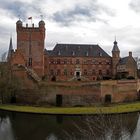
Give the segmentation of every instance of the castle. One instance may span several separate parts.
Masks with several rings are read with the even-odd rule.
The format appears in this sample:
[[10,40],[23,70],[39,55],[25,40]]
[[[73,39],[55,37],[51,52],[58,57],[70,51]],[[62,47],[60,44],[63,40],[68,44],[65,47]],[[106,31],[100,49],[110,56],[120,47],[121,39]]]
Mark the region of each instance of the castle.
[[[32,24],[32,27],[29,27],[27,23],[25,27],[20,19],[16,22],[17,40],[17,48],[14,52],[12,44],[12,38],[10,41],[8,56],[7,58],[14,71],[19,77],[23,78],[28,75],[32,76],[37,82],[43,79],[50,81],[93,81],[105,79],[120,78],[137,78],[137,65],[130,51],[128,56],[123,58],[120,57],[120,51],[116,40],[114,41],[114,45],[112,51],[112,57],[107,54],[99,45],[95,44],[56,44],[53,50],[46,50],[44,40],[45,42],[45,21],[41,20],[38,27],[34,27],[34,24]],[[26,70],[26,75],[25,73]]]

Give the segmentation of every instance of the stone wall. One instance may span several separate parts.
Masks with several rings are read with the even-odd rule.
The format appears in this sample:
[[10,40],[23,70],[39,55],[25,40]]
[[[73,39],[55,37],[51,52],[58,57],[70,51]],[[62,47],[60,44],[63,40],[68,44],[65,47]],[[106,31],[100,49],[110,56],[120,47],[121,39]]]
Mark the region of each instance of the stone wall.
[[137,99],[137,90],[139,83],[139,82],[134,80],[120,81],[115,81],[110,80],[112,81],[97,82],[85,83],[80,82],[78,83],[73,83],[69,82],[65,83],[49,83],[43,84],[39,87],[35,89],[30,89],[25,90],[17,95],[17,102],[19,103],[23,103],[39,105],[55,106],[56,104],[56,96],[61,94],[62,98],[62,106],[89,106],[105,102],[105,96],[107,95],[111,95],[111,102],[124,102],[133,101]]
[[137,99],[137,92],[139,81],[135,80],[116,80],[112,81],[102,82],[101,86],[101,90],[102,102],[106,101],[105,100],[105,96],[107,95],[111,95],[112,99],[112,102],[122,102],[133,101]]

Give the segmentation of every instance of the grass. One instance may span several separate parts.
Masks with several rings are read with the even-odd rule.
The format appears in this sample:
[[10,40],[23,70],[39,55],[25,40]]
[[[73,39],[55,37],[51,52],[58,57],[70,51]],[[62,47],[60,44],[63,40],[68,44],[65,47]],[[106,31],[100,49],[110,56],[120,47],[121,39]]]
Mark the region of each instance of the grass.
[[99,106],[101,107],[48,107],[50,108],[46,107],[37,107],[25,106],[11,105],[1,104],[0,106],[0,110],[5,110],[19,112],[33,113],[46,114],[70,114],[68,115],[73,114],[101,114],[99,113],[106,114],[111,114],[122,113],[133,112],[140,111],[140,102],[135,102],[137,103],[130,103],[117,105],[117,104],[109,106],[110,107]]

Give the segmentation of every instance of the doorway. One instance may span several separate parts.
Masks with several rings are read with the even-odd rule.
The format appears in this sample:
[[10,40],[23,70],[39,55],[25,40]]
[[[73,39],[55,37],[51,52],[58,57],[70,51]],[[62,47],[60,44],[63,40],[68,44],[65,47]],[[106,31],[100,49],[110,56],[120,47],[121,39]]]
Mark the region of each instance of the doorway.
[[57,94],[56,97],[56,106],[61,107],[62,106],[63,98],[61,94]]
[[80,71],[77,71],[76,73],[76,77],[78,81],[82,80],[80,78]]
[[80,76],[80,72],[78,72],[80,71],[76,72],[76,77],[79,78]]
[[110,94],[106,94],[108,95],[105,95],[105,103],[111,103],[112,99],[112,98]]

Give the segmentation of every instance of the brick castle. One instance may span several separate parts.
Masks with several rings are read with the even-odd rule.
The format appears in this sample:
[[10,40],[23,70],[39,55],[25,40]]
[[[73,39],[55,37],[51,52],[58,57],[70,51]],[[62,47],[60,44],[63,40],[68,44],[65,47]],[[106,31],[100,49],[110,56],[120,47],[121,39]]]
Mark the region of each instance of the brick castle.
[[27,23],[25,27],[20,19],[16,22],[17,40],[17,48],[14,52],[12,44],[12,38],[10,41],[8,56],[8,61],[11,65],[14,71],[19,77],[23,78],[28,75],[29,75],[37,81],[44,79],[50,81],[93,81],[105,79],[120,78],[137,78],[137,65],[132,55],[130,51],[128,56],[123,58],[120,57],[120,51],[116,40],[115,39],[112,51],[112,56],[108,55],[99,45],[95,44],[56,44],[53,50],[49,50],[45,49],[45,21],[41,20],[38,27],[34,27],[34,24],[32,24],[32,27],[29,27]]

